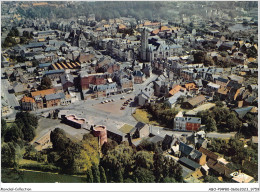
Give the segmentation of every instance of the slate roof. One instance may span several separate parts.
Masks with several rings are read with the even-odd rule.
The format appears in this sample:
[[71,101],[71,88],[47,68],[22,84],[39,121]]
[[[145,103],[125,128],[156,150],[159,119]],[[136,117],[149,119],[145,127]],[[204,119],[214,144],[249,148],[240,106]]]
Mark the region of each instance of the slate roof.
[[137,76],[142,77],[144,74],[140,71],[134,71],[133,74],[133,76]]
[[64,73],[66,71],[63,69],[59,69],[61,70],[52,70],[46,71],[45,70],[44,75],[48,75],[60,73]]
[[197,150],[193,150],[190,154],[190,158],[194,160],[199,159],[202,155],[202,153]]
[[149,137],[149,141],[153,143],[157,143],[161,141],[163,141],[164,138],[158,135],[155,136],[150,138]]
[[173,140],[172,136],[170,136],[166,134],[163,141],[163,144],[167,144],[165,145],[171,144]]
[[58,99],[61,99],[65,98],[65,94],[62,92],[58,93],[57,93],[46,95],[45,97],[46,101]]
[[179,149],[182,153],[183,154],[186,156],[189,156],[193,149],[193,148],[189,146],[182,142],[180,142]]
[[168,99],[168,101],[171,105],[177,102],[178,98],[182,96],[185,96],[185,93],[181,92],[178,92],[172,96]]
[[187,123],[201,123],[201,118],[195,117],[186,117]]
[[185,166],[189,167],[187,168],[193,168],[191,169],[195,170],[201,166],[197,163],[185,157],[181,157],[183,158],[180,158],[178,162]]
[[243,118],[248,112],[250,112],[253,107],[254,106],[246,106],[248,107],[238,108],[233,110],[238,114],[239,118]]
[[139,122],[134,126],[139,129],[143,128],[146,124],[142,123],[143,122]]
[[30,43],[26,45],[23,45],[27,48],[32,48],[41,47],[45,45],[45,44],[41,42],[38,42],[34,43]]
[[43,68],[48,67],[53,63],[41,63],[43,64],[39,64],[39,68]]

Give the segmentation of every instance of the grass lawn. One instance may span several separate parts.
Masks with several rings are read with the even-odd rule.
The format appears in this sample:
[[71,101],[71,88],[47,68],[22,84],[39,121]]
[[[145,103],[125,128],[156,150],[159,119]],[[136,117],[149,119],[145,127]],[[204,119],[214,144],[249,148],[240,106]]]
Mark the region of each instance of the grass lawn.
[[38,161],[24,159],[20,159],[22,160],[19,160],[19,165],[24,165],[29,164],[33,165],[32,164],[36,165],[40,165],[43,163],[36,162]]
[[135,113],[132,114],[134,118],[138,121],[148,124],[151,124],[159,126],[160,124],[158,122],[154,121],[150,121],[149,118],[149,114],[144,110],[140,109],[136,109]]
[[133,126],[126,124],[124,124],[119,130],[126,134],[130,132],[131,129],[132,131]]

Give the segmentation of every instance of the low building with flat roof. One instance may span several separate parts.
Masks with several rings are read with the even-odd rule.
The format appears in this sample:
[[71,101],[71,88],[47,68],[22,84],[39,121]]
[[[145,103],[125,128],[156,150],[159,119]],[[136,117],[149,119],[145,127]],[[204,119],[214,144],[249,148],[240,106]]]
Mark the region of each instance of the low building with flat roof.
[[79,118],[74,115],[70,114],[72,115],[63,115],[62,119],[63,119],[65,123],[69,125],[78,129],[83,128],[87,128],[87,122],[85,118]]

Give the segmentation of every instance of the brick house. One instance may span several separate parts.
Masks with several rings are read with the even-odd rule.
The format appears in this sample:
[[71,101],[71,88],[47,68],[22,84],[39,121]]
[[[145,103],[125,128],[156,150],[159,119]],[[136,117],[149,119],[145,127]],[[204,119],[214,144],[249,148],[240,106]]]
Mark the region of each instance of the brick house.
[[200,128],[201,122],[201,118],[195,117],[175,117],[174,120],[174,125],[173,129],[175,130],[190,131],[196,131]]
[[62,101],[60,100],[65,99],[65,96],[63,92],[59,92],[61,93],[56,93],[50,94],[45,96],[44,100],[46,103],[46,108],[52,107],[54,106],[58,106],[60,105]]
[[90,85],[90,84],[97,85],[101,85],[106,83],[105,77],[104,77],[103,73],[89,74],[84,73],[86,72],[82,72],[80,75],[81,78],[80,79],[81,86],[82,90],[84,90],[89,89]]
[[24,96],[20,101],[20,103],[22,110],[31,111],[35,110],[36,108],[36,104],[35,100],[31,97]]
[[134,80],[135,85],[136,84],[140,84],[144,82],[145,80],[144,74],[140,71],[135,71],[133,72]]
[[35,100],[37,109],[41,109],[44,108],[44,102],[43,97],[44,99],[45,95],[47,95],[55,93],[55,90],[53,89],[45,89],[47,90],[43,90],[32,92],[31,93],[32,98],[36,99]]

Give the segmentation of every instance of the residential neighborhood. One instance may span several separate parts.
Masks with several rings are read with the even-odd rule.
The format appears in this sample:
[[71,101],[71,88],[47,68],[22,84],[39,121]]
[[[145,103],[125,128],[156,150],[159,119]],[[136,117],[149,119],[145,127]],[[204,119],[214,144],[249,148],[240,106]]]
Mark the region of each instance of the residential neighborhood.
[[[13,175],[8,168],[31,170],[61,174],[85,176],[70,180],[80,183],[242,183],[258,183],[258,14],[257,2],[132,2],[119,3],[105,2],[113,14],[107,11],[100,2],[41,2],[19,1],[17,2],[1,2],[1,36],[2,50],[1,54],[2,152],[2,167],[6,168],[4,175]],[[5,181],[2,175],[3,183],[34,181],[29,175],[27,180],[25,176],[16,181],[10,176]],[[121,8],[127,10],[126,5],[130,5],[132,11],[120,12]],[[155,14],[157,5],[167,9],[164,14],[161,8]],[[138,16],[140,10],[134,8],[139,6],[146,10]],[[86,9],[87,14],[79,14],[81,9]],[[191,9],[191,13],[185,13],[186,9]],[[50,10],[50,15],[46,15],[46,10]],[[108,14],[100,14],[101,10]]]

